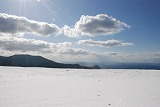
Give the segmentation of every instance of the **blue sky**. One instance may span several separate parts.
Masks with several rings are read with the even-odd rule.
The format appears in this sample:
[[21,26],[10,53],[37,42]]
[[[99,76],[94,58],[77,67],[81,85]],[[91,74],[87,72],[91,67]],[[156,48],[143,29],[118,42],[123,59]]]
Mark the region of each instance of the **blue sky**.
[[[23,0],[1,0],[0,5],[0,50],[1,55],[26,54],[41,55],[50,59],[62,62],[129,62],[160,62],[160,20],[160,5],[159,7],[160,1],[156,0],[88,0]],[[13,30],[17,27],[16,31]]]

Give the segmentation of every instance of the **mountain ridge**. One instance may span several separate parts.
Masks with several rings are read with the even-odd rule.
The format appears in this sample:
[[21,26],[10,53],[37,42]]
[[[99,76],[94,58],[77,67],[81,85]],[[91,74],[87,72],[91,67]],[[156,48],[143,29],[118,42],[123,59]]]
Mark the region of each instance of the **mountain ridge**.
[[8,57],[2,56],[0,56],[0,66],[13,66],[28,67],[39,67],[54,68],[66,68],[81,69],[100,69],[100,67],[96,65],[92,67],[82,66],[78,64],[69,64],[59,63],[48,59],[41,56],[35,56],[27,54],[21,54],[17,55],[13,55]]

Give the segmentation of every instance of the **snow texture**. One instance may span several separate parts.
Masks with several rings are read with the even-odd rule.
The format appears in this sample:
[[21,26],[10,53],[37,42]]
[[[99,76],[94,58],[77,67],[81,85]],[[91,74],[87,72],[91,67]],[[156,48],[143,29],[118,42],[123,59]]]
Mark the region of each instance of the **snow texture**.
[[160,107],[160,70],[115,70],[109,69],[101,70],[65,69],[38,68],[33,68],[11,67],[0,67],[0,107]]

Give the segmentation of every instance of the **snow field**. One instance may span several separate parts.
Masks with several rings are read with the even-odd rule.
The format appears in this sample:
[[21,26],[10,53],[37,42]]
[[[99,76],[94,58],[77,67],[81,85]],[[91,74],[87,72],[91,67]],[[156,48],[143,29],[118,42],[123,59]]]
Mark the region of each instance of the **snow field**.
[[34,68],[12,67],[0,67],[0,107],[160,107],[160,70],[127,70],[103,69],[97,70],[85,69],[63,69],[41,68]]

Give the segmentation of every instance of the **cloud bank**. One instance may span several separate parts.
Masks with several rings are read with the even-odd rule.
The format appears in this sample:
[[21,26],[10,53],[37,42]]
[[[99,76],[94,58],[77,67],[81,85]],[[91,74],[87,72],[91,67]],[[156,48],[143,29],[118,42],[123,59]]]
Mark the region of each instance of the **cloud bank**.
[[[5,55],[20,54],[32,54],[45,56],[50,59],[62,62],[71,62],[75,63],[75,61],[78,62],[103,62],[107,61],[114,62],[122,62],[120,61],[127,62],[131,62],[152,61],[151,59],[160,61],[159,60],[160,58],[160,52],[150,52],[136,53],[132,53],[114,52],[96,52],[79,48],[71,48],[72,43],[68,42],[58,43],[58,44],[46,42],[41,40],[29,39],[15,37],[11,37],[1,36],[0,34],[0,51],[1,55]],[[110,43],[108,42],[110,46],[114,46],[117,43]]]
[[69,46],[73,44],[69,42],[58,43],[58,44],[46,42],[41,40],[29,39],[14,37],[12,37],[0,36],[0,46],[1,50],[5,51],[14,52],[22,53],[25,52],[29,53],[33,52],[37,53],[54,54],[59,54],[64,55],[62,54],[69,55],[88,55],[90,54],[88,50],[85,50],[77,48],[72,48]]
[[13,34],[21,35],[26,34],[33,34],[37,35],[46,36],[51,34],[55,34],[55,35],[59,34],[61,30],[57,25],[53,24],[49,24],[45,22],[39,22],[31,20],[26,19],[28,18],[23,17],[19,17],[14,15],[10,15],[2,13],[0,13],[0,33],[10,34],[14,35]]
[[78,41],[78,44],[80,44],[92,46],[96,46],[107,47],[120,46],[133,46],[133,44],[131,43],[122,43],[124,42],[117,40],[115,40],[111,39],[113,40],[103,41],[94,41],[91,39],[87,39],[89,40],[82,40]]
[[127,23],[121,22],[118,20],[112,17],[105,14],[99,14],[95,16],[88,16],[82,15],[79,21],[72,27],[67,26],[67,25],[62,28],[64,35],[68,36],[69,37],[74,37],[85,36],[89,36],[106,35],[112,35],[118,33],[123,30],[125,29],[123,28],[129,28],[129,25],[125,24]]

